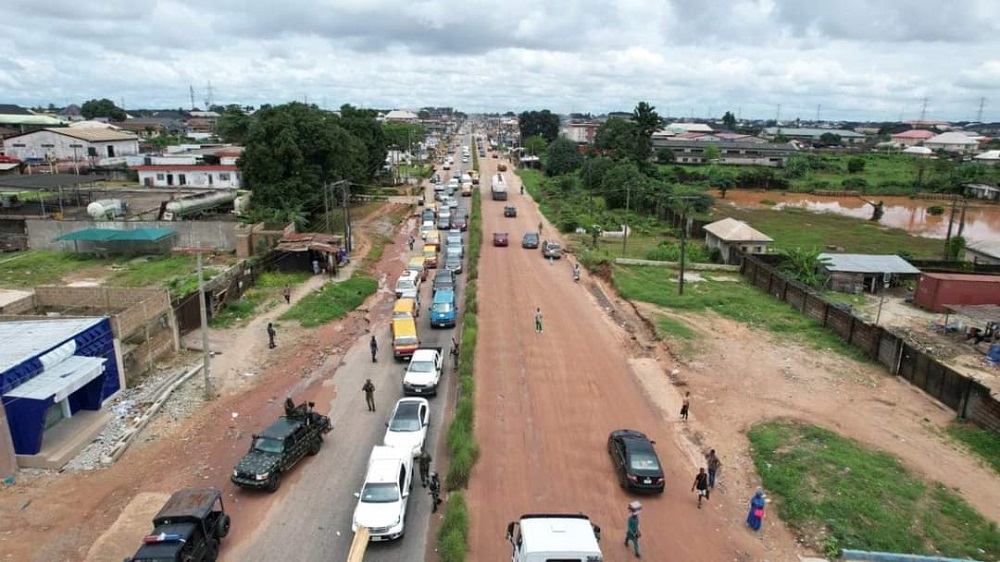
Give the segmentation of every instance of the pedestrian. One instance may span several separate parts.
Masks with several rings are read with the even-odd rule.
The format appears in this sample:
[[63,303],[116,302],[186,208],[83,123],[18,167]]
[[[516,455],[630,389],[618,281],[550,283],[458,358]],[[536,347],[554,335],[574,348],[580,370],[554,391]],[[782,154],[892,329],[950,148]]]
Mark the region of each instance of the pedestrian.
[[715,450],[711,449],[705,456],[706,456],[709,483],[709,489],[714,490],[715,483],[718,470],[721,466],[721,462],[717,455]]
[[432,459],[431,455],[424,448],[417,457],[422,485],[425,489],[428,485],[428,481]]
[[541,220],[538,224],[538,231],[540,235],[542,232],[543,227],[543,223]]
[[372,362],[375,363],[377,362],[378,343],[374,334],[370,338],[370,346]]
[[693,492],[697,491],[698,499],[697,506],[700,510],[703,497],[707,501],[709,497],[708,475],[705,468],[699,468],[699,472],[696,476],[693,484],[691,490]]
[[750,506],[746,522],[749,527],[755,531],[760,530],[765,514],[764,510],[766,506],[766,500],[763,491],[758,488],[755,494],[750,501]]
[[290,284],[286,284],[283,291],[283,295],[286,301],[286,304],[290,304],[291,294]]
[[313,271],[316,275],[320,274],[320,267],[319,262],[316,258],[312,260],[312,265]]
[[641,532],[639,528],[639,520],[638,516],[641,509],[641,503],[637,501],[629,504],[629,515],[627,520],[625,540],[624,543],[627,548],[630,542],[632,543],[633,551],[636,558],[641,558],[639,542],[641,536]]
[[412,251],[414,246],[415,240],[414,236],[409,236],[408,240],[409,250]]
[[365,393],[366,403],[369,411],[373,412],[376,411],[375,408],[374,395],[375,387],[370,378],[365,380],[366,381],[362,388],[363,392]]
[[440,481],[437,472],[431,472],[430,474],[429,483],[430,493],[432,497],[432,512],[436,512],[438,506],[441,502],[440,495]]
[[688,418],[690,402],[690,392],[686,392],[682,403],[682,407],[680,413],[681,419],[686,421]]
[[269,341],[269,348],[273,350],[276,346],[275,342],[275,338],[276,332],[272,323],[269,322],[267,325],[267,333]]
[[535,324],[535,329],[536,333],[542,333],[543,331],[542,317],[542,313],[539,306],[536,310],[534,318]]

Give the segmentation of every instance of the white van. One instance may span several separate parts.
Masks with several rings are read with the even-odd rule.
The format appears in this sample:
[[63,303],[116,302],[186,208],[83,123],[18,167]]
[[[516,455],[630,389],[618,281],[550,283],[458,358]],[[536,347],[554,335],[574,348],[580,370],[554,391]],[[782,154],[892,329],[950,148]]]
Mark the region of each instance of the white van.
[[371,541],[387,541],[399,538],[404,535],[406,510],[413,483],[412,479],[413,459],[410,451],[388,446],[381,445],[373,447],[368,463],[365,481],[361,490],[356,496],[359,500],[352,519],[352,532],[356,532],[361,526],[368,527]]

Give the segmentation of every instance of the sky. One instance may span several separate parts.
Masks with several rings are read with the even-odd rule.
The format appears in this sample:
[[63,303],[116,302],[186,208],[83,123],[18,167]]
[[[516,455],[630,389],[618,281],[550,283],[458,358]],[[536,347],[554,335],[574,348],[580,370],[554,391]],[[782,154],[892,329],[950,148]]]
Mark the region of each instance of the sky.
[[361,107],[412,109],[428,106],[451,106],[468,113],[549,109],[557,113],[631,111],[640,100],[650,102],[662,116],[719,118],[727,110],[744,119],[820,120],[977,120],[1000,121],[1000,0],[288,0],[4,0],[0,25],[0,102],[32,106],[63,105],[107,97],[128,108],[191,108],[190,87],[194,88],[195,106],[205,108],[210,86],[212,104],[262,105],[298,100],[334,109],[345,103]]

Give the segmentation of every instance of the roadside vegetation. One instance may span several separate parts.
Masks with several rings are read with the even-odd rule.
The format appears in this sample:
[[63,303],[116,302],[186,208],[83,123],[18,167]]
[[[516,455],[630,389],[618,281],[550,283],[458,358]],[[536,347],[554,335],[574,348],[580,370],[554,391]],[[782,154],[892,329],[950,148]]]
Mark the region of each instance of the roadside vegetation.
[[834,558],[844,549],[855,549],[920,554],[982,560],[1000,560],[1000,530],[972,508],[956,494],[939,483],[924,481],[908,472],[898,459],[884,452],[865,448],[853,441],[816,426],[784,421],[757,424],[748,433],[753,461],[780,517],[805,544]]
[[948,428],[948,434],[961,443],[973,453],[978,456],[1000,476],[1000,437],[995,433],[968,423],[956,423]]
[[283,290],[286,285],[295,286],[308,280],[313,275],[308,272],[267,272],[260,275],[255,284],[244,291],[240,299],[226,303],[225,307],[211,319],[210,325],[214,328],[227,328],[244,324],[258,314],[272,308],[276,305],[283,302]]
[[280,316],[278,320],[289,320],[298,321],[302,327],[311,328],[342,318],[362,304],[365,300],[377,290],[378,284],[376,280],[357,269],[350,278],[342,282],[336,283],[325,283],[322,287],[299,300],[287,311]]
[[469,256],[466,274],[467,280],[464,296],[464,310],[462,314],[460,349],[460,362],[458,370],[458,397],[453,418],[447,432],[446,441],[449,457],[449,466],[445,481],[446,488],[451,491],[446,506],[443,521],[438,533],[437,543],[441,562],[464,562],[468,551],[469,514],[461,489],[467,487],[472,468],[479,457],[479,448],[474,431],[475,405],[474,401],[475,383],[473,370],[478,330],[477,315],[478,311],[477,296],[478,263],[481,251],[482,241],[480,189],[472,193],[472,207],[468,232]]

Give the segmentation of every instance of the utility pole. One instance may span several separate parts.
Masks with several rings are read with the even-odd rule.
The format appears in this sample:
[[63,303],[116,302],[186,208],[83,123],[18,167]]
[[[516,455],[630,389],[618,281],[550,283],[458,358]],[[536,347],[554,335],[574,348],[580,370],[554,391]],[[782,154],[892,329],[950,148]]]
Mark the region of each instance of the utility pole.
[[344,229],[345,243],[345,247],[349,253],[351,252],[353,247],[349,207],[350,182],[343,180],[341,182],[343,190],[343,200],[345,223]]
[[976,121],[981,123],[983,118],[983,112],[984,106],[986,99],[985,97],[981,97],[978,109]]
[[686,249],[686,232],[687,228],[686,213],[682,211],[681,216],[681,238],[680,261],[680,266],[678,292],[679,295],[683,295]]
[[949,253],[950,243],[952,235],[952,231],[956,213],[957,200],[953,198],[945,243],[943,256],[945,261],[949,259]]
[[629,229],[628,225],[630,202],[630,186],[628,183],[626,186],[626,203],[625,216],[623,228],[622,258],[626,256],[627,241]]
[[921,122],[925,121],[926,113],[928,99],[929,98],[925,97],[923,99],[921,112],[920,116],[920,120]]
[[202,248],[196,249],[197,258],[198,290],[202,338],[203,356],[204,395],[206,401],[211,401],[214,396],[210,372],[210,358],[211,354],[209,346],[208,331],[208,322],[202,262]]
[[325,181],[323,190],[324,198],[324,209],[325,231],[329,233],[331,230],[329,203],[329,183]]

